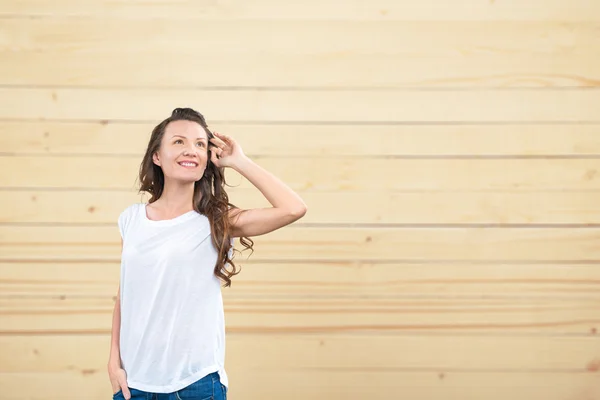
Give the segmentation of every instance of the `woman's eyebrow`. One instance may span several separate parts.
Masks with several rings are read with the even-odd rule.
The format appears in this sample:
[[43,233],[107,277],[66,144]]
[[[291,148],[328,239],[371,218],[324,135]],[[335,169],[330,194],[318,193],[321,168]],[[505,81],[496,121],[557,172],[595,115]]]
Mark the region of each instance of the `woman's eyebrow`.
[[[187,139],[187,137],[182,135],[175,134],[171,137],[173,138],[176,137],[180,137],[186,139]],[[202,138],[204,137],[200,137],[195,140],[202,140],[206,141],[208,139]]]

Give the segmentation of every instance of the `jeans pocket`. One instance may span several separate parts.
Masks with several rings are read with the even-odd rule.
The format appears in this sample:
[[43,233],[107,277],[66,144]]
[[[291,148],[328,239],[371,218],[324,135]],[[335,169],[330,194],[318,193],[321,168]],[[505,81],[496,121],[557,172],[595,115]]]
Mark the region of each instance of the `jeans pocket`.
[[214,392],[213,387],[208,385],[204,382],[196,382],[182,389],[175,392],[175,396],[177,400],[214,400]]
[[179,391],[175,391],[175,396],[177,400],[213,400],[214,398],[212,394],[208,394],[208,395],[209,396],[200,398],[195,395],[188,393],[190,392]]

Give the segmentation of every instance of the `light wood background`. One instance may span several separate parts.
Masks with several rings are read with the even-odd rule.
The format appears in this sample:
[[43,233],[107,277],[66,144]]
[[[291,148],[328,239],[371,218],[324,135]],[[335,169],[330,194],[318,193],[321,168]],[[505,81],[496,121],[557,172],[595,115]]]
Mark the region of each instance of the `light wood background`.
[[[142,200],[135,192],[136,173],[152,127],[178,106],[192,106],[205,114],[211,127],[236,137],[250,157],[286,181],[306,200],[310,212],[296,224],[256,239],[256,251],[248,260],[237,255],[243,271],[224,292],[227,329],[227,369],[230,376],[230,399],[598,400],[600,392],[600,3],[590,0],[393,0],[217,1],[3,0],[0,8],[0,399],[109,399],[111,390],[106,371],[112,314],[120,269],[117,215],[129,204]],[[258,191],[230,170],[231,200],[242,207],[267,206]]]

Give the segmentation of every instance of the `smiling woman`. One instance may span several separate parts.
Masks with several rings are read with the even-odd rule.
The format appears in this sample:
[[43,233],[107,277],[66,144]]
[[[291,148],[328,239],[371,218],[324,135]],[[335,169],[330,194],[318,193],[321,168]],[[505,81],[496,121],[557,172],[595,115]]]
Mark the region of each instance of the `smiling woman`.
[[[170,116],[155,127],[150,138],[140,169],[139,179],[141,183],[139,192],[148,192],[151,196],[148,202],[149,218],[157,220],[168,219],[193,209],[207,217],[211,227],[211,237],[219,257],[214,267],[215,275],[223,279],[228,287],[231,283],[231,277],[238,273],[234,263],[228,255],[231,248],[232,231],[229,211],[236,206],[230,203],[225,188],[226,181],[223,168],[216,163],[210,161],[211,156],[216,157],[215,146],[209,146],[208,142],[217,139],[209,129],[203,116],[192,109],[176,108]],[[242,238],[241,243],[252,251],[253,241],[248,238]],[[226,269],[224,265],[232,265],[232,271]]]
[[[207,164],[207,132],[197,123],[186,120],[176,120],[167,125],[165,129],[157,151],[151,153],[153,165],[159,166],[164,176],[165,174],[175,179],[183,179],[177,169],[176,165],[180,166],[195,172],[196,181],[200,180]],[[195,148],[204,149],[204,151],[199,151]]]
[[[139,171],[140,191],[151,194],[148,203],[136,203],[126,208],[119,216],[118,223],[123,242],[119,292],[113,320],[111,348],[108,369],[115,398],[144,398],[153,393],[174,393],[177,398],[193,393],[195,398],[226,398],[228,379],[224,366],[225,354],[225,330],[221,282],[231,286],[231,277],[239,273],[232,259],[232,239],[237,236],[247,249],[254,250],[250,236],[264,234],[294,222],[305,214],[306,206],[300,197],[279,179],[250,160],[232,137],[210,131],[203,116],[190,108],[177,108],[153,130]],[[231,204],[225,189],[224,167],[231,167],[240,173],[258,188],[271,204],[271,208],[244,210]]]

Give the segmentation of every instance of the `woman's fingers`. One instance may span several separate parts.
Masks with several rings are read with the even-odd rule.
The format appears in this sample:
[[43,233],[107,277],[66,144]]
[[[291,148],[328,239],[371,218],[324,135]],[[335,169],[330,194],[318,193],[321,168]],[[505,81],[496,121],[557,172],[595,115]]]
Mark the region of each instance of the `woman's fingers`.
[[216,154],[215,153],[220,156],[223,151],[223,149],[215,146],[211,146],[209,149],[211,150],[212,154]]
[[131,394],[126,384],[122,386],[122,393],[125,399],[127,400],[131,399]]
[[121,369],[119,376],[119,384],[121,388],[123,396],[127,400],[131,399],[131,394],[128,387],[127,383],[127,379],[125,371]]
[[218,166],[218,163],[219,161],[217,157],[216,151],[212,151],[211,154],[211,161]]
[[213,135],[214,135],[215,142],[219,144],[219,147],[224,146],[232,146],[233,141],[231,137],[214,131]]
[[126,400],[128,400],[131,398],[131,394],[128,387],[126,377],[122,377],[121,381],[119,382],[122,390],[122,393]]
[[215,133],[215,135],[213,138],[209,139],[214,143],[220,147],[222,146],[226,146],[228,144],[223,138],[215,136],[217,135],[216,131]]

